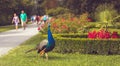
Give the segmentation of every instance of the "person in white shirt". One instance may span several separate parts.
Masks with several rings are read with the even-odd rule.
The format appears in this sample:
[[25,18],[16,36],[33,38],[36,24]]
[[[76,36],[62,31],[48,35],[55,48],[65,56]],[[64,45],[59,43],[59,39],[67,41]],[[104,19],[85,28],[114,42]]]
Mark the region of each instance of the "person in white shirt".
[[20,22],[19,19],[19,18],[16,14],[15,12],[14,15],[14,16],[12,20],[12,23],[16,24],[15,25],[16,31],[18,28],[18,23]]

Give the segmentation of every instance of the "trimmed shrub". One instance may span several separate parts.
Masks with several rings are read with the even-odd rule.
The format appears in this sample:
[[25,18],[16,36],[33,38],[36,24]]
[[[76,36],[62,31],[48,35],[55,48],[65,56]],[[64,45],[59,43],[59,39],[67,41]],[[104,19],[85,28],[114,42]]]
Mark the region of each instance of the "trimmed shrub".
[[57,34],[57,38],[59,35],[59,37],[70,38],[87,38],[87,34]]
[[113,54],[119,54],[120,50],[119,52],[120,48],[120,40],[96,40],[86,39],[82,39],[76,38],[78,39],[70,38],[57,38],[56,41],[56,47],[55,51],[57,52],[64,53],[72,53],[76,52],[88,54],[106,54],[104,55]]
[[[72,35],[72,34],[69,36],[67,35],[65,35],[61,34],[63,35],[57,34],[58,35],[54,34],[54,37],[56,41],[56,46],[54,50],[54,52],[65,53],[74,53],[79,52],[77,53],[92,54],[101,54],[105,55],[114,54],[120,54],[120,50],[119,52],[120,48],[120,39],[103,39],[105,40],[99,39],[93,39],[83,38],[87,36],[88,35],[84,36],[86,35],[79,35],[77,38],[75,36],[78,36],[78,33],[77,35],[74,36]],[[72,36],[72,37],[75,37],[75,38],[73,38],[69,37]],[[46,36],[44,35],[44,37],[48,37]]]

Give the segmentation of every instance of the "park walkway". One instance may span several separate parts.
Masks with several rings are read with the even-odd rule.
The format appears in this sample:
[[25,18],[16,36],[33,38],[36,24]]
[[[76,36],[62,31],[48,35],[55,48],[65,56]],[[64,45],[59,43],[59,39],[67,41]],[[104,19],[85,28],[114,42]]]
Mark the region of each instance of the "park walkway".
[[36,24],[30,24],[29,26],[28,24],[26,30],[24,30],[21,28],[16,31],[17,30],[12,30],[0,33],[0,56],[7,54],[9,50],[13,49],[14,48],[22,43],[31,37],[37,34],[38,33]]

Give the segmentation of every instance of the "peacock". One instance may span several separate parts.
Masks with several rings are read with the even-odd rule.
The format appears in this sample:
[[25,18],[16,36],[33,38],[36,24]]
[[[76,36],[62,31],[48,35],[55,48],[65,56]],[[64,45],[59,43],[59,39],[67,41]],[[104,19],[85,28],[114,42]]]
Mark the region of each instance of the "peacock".
[[55,45],[55,41],[52,35],[50,28],[50,23],[48,23],[48,38],[43,40],[34,48],[27,51],[26,52],[26,53],[30,52],[34,50],[37,50],[37,54],[38,52],[42,57],[45,53],[46,59],[48,59],[48,55],[47,52],[52,51],[54,49]]

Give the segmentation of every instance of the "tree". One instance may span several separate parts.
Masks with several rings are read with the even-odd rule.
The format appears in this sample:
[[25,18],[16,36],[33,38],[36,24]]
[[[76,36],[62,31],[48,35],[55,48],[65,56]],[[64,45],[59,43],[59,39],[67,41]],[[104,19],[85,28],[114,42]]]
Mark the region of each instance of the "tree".
[[[25,9],[29,14],[30,12],[30,8],[32,5],[32,1],[30,0],[1,0],[0,3],[0,15],[1,13],[0,18],[1,16],[0,21],[0,25],[2,25],[11,24],[12,16],[15,11],[19,16],[19,14],[21,10],[21,9]],[[29,4],[28,5],[28,3],[29,3]]]

